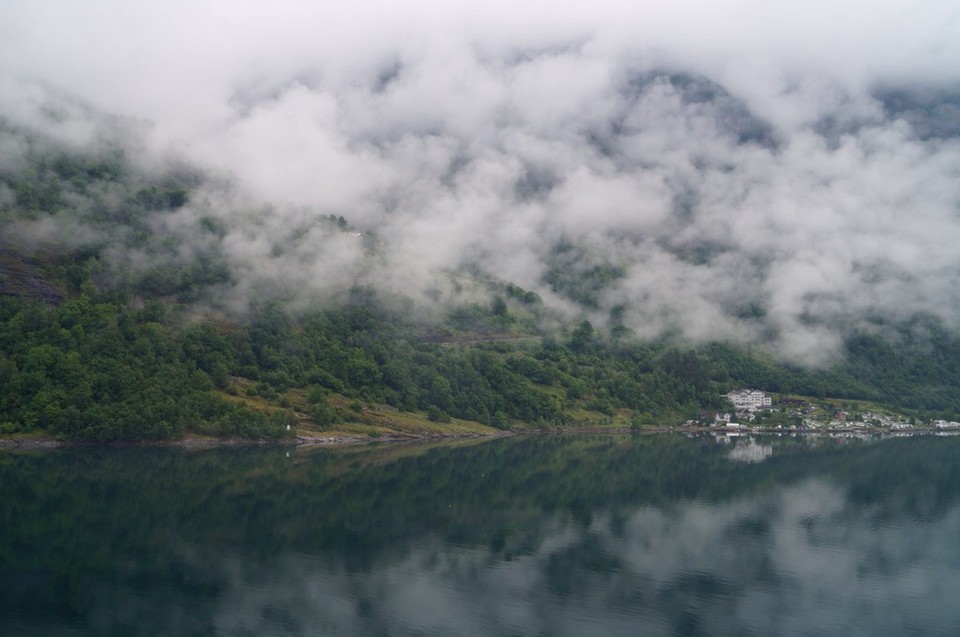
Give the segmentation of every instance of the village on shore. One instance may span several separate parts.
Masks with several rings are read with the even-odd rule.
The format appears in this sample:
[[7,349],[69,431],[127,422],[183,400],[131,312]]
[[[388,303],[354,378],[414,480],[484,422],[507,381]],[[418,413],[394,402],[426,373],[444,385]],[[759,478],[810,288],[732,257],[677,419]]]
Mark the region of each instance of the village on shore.
[[[696,419],[690,419],[678,425],[618,426],[608,420],[600,426],[594,425],[553,428],[522,428],[505,431],[479,427],[459,426],[452,429],[441,427],[424,428],[421,423],[396,429],[398,415],[394,410],[378,416],[379,429],[370,424],[344,431],[304,432],[280,442],[300,446],[340,446],[373,442],[407,442],[446,439],[504,437],[518,434],[567,431],[573,433],[701,432],[714,434],[720,442],[729,442],[739,437],[765,433],[803,435],[824,434],[847,437],[874,437],[878,435],[909,435],[913,433],[938,433],[942,435],[960,435],[960,422],[911,416],[869,403],[842,399],[820,399],[804,396],[768,393],[763,390],[744,388],[723,394],[729,405],[728,409],[701,412]],[[194,448],[271,443],[278,441],[188,435],[180,440],[147,443],[129,442],[125,444],[166,444]],[[72,444],[43,434],[38,435],[0,436],[0,449],[50,449]],[[757,449],[737,451],[746,455],[742,460],[754,462],[770,454],[765,447],[762,454]]]
[[780,395],[775,402],[773,396],[762,390],[745,388],[732,391],[724,395],[730,405],[729,411],[702,412],[697,420],[688,420],[685,425],[729,431],[758,431],[783,430],[813,432],[846,432],[866,430],[905,431],[917,430],[960,431],[960,422],[935,419],[926,421],[918,418],[865,406],[863,403],[833,400],[816,400],[804,397]]

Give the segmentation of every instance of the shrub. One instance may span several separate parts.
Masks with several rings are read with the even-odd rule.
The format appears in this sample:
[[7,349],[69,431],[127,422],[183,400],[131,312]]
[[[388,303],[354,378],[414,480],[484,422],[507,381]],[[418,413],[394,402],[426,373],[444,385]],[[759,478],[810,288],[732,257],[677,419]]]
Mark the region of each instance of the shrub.
[[433,422],[446,423],[451,421],[451,417],[438,407],[435,405],[430,405],[427,410],[427,416],[429,420]]

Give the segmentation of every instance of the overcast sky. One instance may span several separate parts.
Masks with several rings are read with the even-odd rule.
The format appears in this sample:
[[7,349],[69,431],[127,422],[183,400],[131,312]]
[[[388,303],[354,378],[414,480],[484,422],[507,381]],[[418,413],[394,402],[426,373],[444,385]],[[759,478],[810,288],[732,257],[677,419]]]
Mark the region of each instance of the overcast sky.
[[[956,1],[905,2],[634,1],[562,2],[355,1],[329,6],[310,2],[4,0],[0,5],[0,111],[8,120],[82,143],[103,130],[89,119],[106,115],[136,130],[143,155],[181,157],[232,180],[243,199],[274,204],[257,219],[235,213],[236,205],[206,203],[229,223],[225,244],[238,274],[238,290],[285,283],[319,293],[364,272],[418,299],[443,273],[476,263],[489,275],[539,292],[548,304],[576,318],[583,312],[544,282],[560,241],[578,247],[569,270],[614,265],[625,274],[583,315],[601,323],[611,308],[622,304],[624,321],[643,337],[676,331],[693,340],[771,338],[782,354],[799,361],[826,361],[844,332],[869,315],[903,320],[916,311],[931,313],[960,326],[960,11]],[[387,243],[385,260],[374,274],[355,245],[306,232],[292,242],[284,233],[327,213],[342,214],[360,230],[375,230]],[[67,113],[50,124],[49,112]]]

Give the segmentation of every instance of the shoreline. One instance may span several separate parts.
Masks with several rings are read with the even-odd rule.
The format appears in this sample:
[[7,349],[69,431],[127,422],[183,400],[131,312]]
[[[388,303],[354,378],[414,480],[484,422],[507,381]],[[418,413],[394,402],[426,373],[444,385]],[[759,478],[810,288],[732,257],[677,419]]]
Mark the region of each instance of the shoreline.
[[484,433],[440,433],[418,434],[399,432],[387,432],[375,436],[350,433],[323,435],[306,435],[290,438],[271,440],[256,439],[187,437],[177,440],[151,441],[124,441],[102,442],[60,440],[48,436],[8,438],[0,438],[0,451],[47,450],[84,447],[178,447],[189,450],[230,447],[285,446],[309,448],[325,447],[332,448],[381,443],[396,444],[400,443],[474,439],[479,440],[504,438],[519,435],[562,435],[566,434],[595,435],[711,434],[730,437],[758,435],[858,435],[904,435],[945,434],[960,435],[960,430],[940,429],[933,427],[914,427],[910,429],[877,428],[865,429],[844,428],[800,429],[752,428],[730,429],[723,427],[695,426],[664,426],[633,429],[626,427],[580,427],[549,429],[525,429]]
[[312,448],[317,447],[344,447],[364,444],[422,442],[448,440],[493,439],[515,435],[519,432],[505,431],[498,431],[494,433],[444,433],[414,434],[399,432],[390,432],[375,436],[348,433],[325,435],[308,435],[271,440],[266,439],[218,438],[186,437],[176,440],[144,441],[112,441],[106,442],[61,440],[46,436],[10,438],[0,438],[0,451],[37,450],[46,450],[89,447],[179,447],[185,449],[198,449],[234,447],[281,446]]

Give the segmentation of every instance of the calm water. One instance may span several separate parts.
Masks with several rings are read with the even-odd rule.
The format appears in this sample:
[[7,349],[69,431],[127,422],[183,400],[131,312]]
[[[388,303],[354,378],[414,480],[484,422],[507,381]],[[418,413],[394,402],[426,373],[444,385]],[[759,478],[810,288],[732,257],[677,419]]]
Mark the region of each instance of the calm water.
[[721,443],[711,438],[647,437],[542,437],[432,446],[385,446],[334,450],[246,449],[88,449],[0,454],[0,635],[959,635],[960,622],[960,438],[920,437],[870,442],[821,439],[742,439]]

